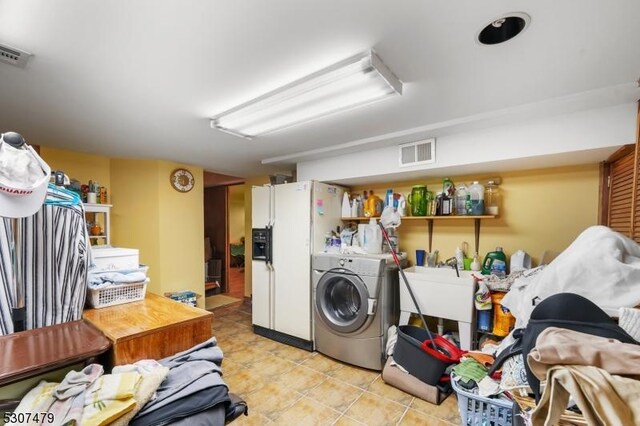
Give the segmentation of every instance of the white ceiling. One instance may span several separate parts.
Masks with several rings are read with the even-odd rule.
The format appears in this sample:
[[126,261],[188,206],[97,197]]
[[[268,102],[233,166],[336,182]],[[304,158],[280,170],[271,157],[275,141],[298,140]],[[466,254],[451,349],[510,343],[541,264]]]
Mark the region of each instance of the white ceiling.
[[[262,160],[357,141],[374,140],[379,145],[386,135],[414,128],[438,129],[456,120],[529,104],[540,105],[539,111],[553,111],[547,100],[592,91],[619,94],[621,87],[629,89],[640,76],[640,2],[636,0],[537,0],[461,0],[453,1],[429,0],[270,0],[146,0],[124,1],[75,0],[0,0],[0,41],[34,53],[25,70],[0,63],[0,131],[17,130],[32,143],[112,156],[168,159],[202,166],[207,170],[239,176],[251,176],[276,171],[283,165],[261,164]],[[372,48],[406,85],[403,96],[247,141],[209,128],[208,117],[368,48]],[[476,33],[493,18],[511,11],[525,11],[533,18],[529,28],[518,37],[500,46],[481,46],[474,41]],[[598,97],[583,108],[598,106]]]

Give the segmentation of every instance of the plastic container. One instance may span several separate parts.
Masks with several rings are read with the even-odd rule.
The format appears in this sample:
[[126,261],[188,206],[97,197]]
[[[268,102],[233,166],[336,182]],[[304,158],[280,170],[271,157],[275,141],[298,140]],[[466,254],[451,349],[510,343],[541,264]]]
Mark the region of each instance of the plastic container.
[[427,187],[424,185],[417,185],[412,187],[411,193],[409,197],[409,201],[411,206],[411,212],[412,216],[427,216]]
[[464,270],[464,255],[463,251],[460,247],[456,247],[455,255],[457,263],[457,267],[459,271]]
[[372,254],[378,254],[382,253],[382,243],[383,241],[382,232],[379,226],[378,226],[375,218],[371,218],[369,224],[364,228],[364,232],[363,243],[362,247],[367,253]]
[[488,310],[477,310],[477,330],[485,332],[492,332],[492,319],[493,313],[490,309]]
[[467,391],[459,387],[454,379],[455,375],[451,375],[451,385],[457,396],[458,404],[462,425],[466,425],[481,426],[485,425],[506,426],[518,425],[523,424],[518,415],[520,411],[516,403],[497,399],[482,397]]
[[94,308],[102,308],[142,300],[145,298],[147,283],[143,282],[141,283],[125,284],[109,286],[96,289],[90,288],[87,289],[87,299],[90,306]]
[[531,257],[527,253],[522,250],[518,250],[510,257],[510,272],[513,273],[513,272],[526,270],[531,268]]
[[471,263],[470,266],[470,270],[475,271],[480,271],[481,269],[481,265],[478,258],[478,253],[475,253]]
[[384,200],[384,208],[391,206],[393,207],[393,189],[387,189],[386,194]]
[[429,335],[425,329],[410,325],[398,326],[398,337],[393,354],[394,361],[405,369],[413,376],[430,385],[436,385],[441,379],[445,370],[452,362],[443,360],[433,356],[426,352],[422,347],[423,343],[429,339]]
[[467,213],[470,215],[484,215],[484,194],[485,190],[483,185],[481,185],[478,181],[474,181],[472,185],[469,188],[469,196],[470,204]]
[[485,190],[485,213],[489,215],[499,215],[500,193],[498,185],[493,181],[489,181]]
[[455,203],[454,201],[455,209],[455,215],[467,215],[466,205],[466,201],[468,193],[468,187],[464,184],[459,184],[456,189],[455,194]]
[[446,176],[443,180],[443,191],[442,189],[443,194],[451,198],[455,195],[455,186],[452,180],[447,177]]
[[373,191],[370,191],[369,195],[366,200],[364,206],[364,216],[369,217],[379,216],[382,212],[382,206],[383,202],[377,195],[373,194]]
[[502,306],[501,303],[505,293],[492,293],[491,298],[493,306],[493,327],[492,334],[502,337],[507,336],[514,327],[515,325],[515,318],[506,307]]
[[343,197],[341,209],[341,216],[344,218],[348,218],[352,216],[351,211],[351,205],[349,197],[349,194],[346,192],[344,192]]
[[506,256],[501,247],[496,247],[496,250],[488,253],[486,255],[482,265],[482,274],[486,275],[493,274],[499,277],[503,278],[506,274]]

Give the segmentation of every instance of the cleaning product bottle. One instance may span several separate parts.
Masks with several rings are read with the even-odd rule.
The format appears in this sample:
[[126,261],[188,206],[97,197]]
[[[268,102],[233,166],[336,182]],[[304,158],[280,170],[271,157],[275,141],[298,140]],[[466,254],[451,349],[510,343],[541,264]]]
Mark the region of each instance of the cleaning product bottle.
[[478,181],[474,181],[472,185],[469,187],[470,203],[470,212],[467,214],[474,215],[484,215],[484,186],[479,183]]
[[492,334],[501,337],[506,337],[515,326],[515,318],[506,307],[504,307],[501,303],[505,293],[494,293],[491,295],[491,299],[493,306],[493,327]]
[[351,217],[353,217],[354,218],[359,216],[360,206],[360,201],[359,197],[354,197],[356,198],[353,198],[351,206]]
[[457,269],[460,271],[464,270],[464,255],[463,250],[459,247],[457,247],[456,250],[455,254],[457,265]]
[[455,193],[455,215],[467,215],[466,206],[466,200],[468,192],[468,188],[462,183],[457,186]]
[[341,215],[343,218],[347,218],[352,217],[351,210],[351,206],[349,198],[349,193],[345,192],[344,191],[343,198],[341,209]]
[[384,208],[391,206],[393,207],[393,189],[387,189],[386,194],[384,200]]
[[472,271],[480,271],[481,269],[481,265],[478,258],[478,255],[477,251],[474,255],[472,262],[470,267]]
[[496,250],[488,253],[486,255],[482,265],[482,274],[484,275],[493,274],[503,279],[506,275],[506,256],[503,251],[502,247],[496,247]]
[[371,218],[368,225],[364,229],[363,249],[368,253],[373,254],[380,254],[382,251],[382,232],[379,226],[378,226],[375,218]]

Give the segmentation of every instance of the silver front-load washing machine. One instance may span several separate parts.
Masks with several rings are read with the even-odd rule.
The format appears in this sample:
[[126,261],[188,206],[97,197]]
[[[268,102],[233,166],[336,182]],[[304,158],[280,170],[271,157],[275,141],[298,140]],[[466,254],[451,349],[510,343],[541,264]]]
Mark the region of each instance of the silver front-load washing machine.
[[386,339],[389,326],[398,323],[399,309],[398,271],[390,255],[372,256],[329,254],[320,254],[313,257],[313,309],[315,349],[319,352],[338,360],[354,365],[375,370],[382,370],[386,357]]

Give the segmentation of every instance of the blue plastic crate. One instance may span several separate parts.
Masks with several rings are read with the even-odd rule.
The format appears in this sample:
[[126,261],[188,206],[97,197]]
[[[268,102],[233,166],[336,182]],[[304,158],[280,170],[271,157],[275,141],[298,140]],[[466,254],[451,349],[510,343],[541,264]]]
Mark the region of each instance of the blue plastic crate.
[[457,396],[458,404],[462,425],[483,426],[487,425],[498,426],[515,426],[523,424],[522,420],[519,415],[520,412],[516,403],[508,401],[483,397],[460,388],[452,375],[451,378],[451,385]]

